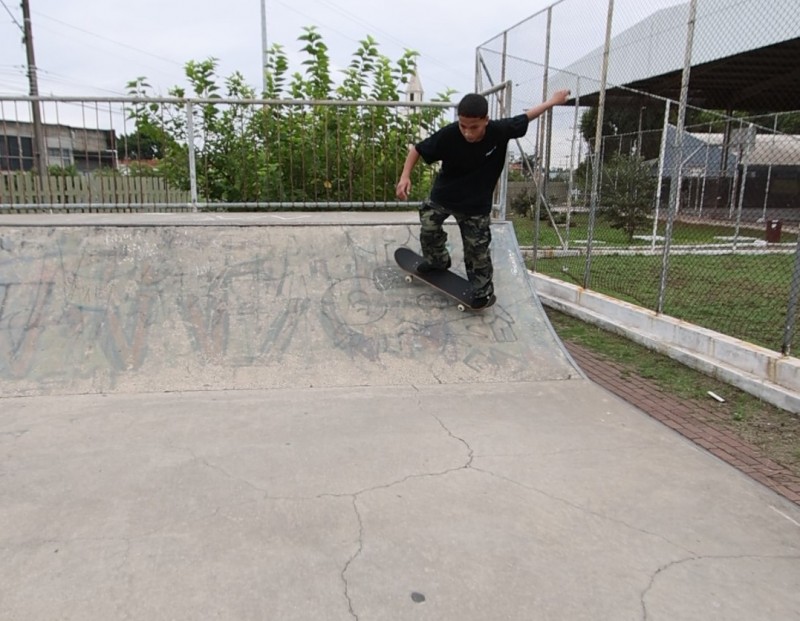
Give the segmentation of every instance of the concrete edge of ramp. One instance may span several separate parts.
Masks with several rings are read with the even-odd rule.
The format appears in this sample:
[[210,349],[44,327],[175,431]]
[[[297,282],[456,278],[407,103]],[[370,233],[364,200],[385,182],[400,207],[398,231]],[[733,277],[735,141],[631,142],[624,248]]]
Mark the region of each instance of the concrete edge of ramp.
[[353,226],[418,224],[419,219],[417,211],[378,212],[366,211],[321,211],[307,212],[303,211],[281,212],[213,212],[177,213],[159,212],[113,213],[32,213],[17,214],[3,213],[0,208],[0,226],[64,227],[77,226],[107,226],[128,227],[151,226],[281,226],[348,225]]

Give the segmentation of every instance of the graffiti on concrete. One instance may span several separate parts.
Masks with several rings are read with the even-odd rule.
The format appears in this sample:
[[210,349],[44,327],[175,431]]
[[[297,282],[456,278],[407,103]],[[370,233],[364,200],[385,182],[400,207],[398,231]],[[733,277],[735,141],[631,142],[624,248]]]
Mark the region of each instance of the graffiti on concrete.
[[159,389],[166,389],[167,378],[197,377],[198,386],[214,386],[214,372],[232,378],[237,369],[264,370],[276,382],[281,373],[332,373],[336,364],[374,372],[404,359],[427,365],[426,359],[479,374],[493,368],[522,372],[531,359],[517,344],[518,336],[514,315],[501,305],[483,314],[458,313],[451,301],[420,283],[407,284],[390,256],[400,241],[391,229],[324,227],[157,227],[35,228],[6,229],[0,236],[0,381],[5,393],[14,393],[14,381],[46,390],[88,381],[87,390],[112,390],[121,378],[139,373]]

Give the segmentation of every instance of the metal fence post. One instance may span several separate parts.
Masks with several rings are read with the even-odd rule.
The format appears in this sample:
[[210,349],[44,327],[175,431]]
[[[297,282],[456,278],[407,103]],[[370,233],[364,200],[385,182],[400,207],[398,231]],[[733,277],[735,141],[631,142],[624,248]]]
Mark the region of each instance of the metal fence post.
[[799,232],[796,248],[792,280],[791,284],[787,314],[784,330],[783,341],[781,349],[783,355],[789,356],[791,351],[791,344],[793,339],[795,328],[795,321],[798,314],[800,302],[800,234]]
[[[499,206],[498,213],[498,218],[504,222],[507,218],[508,183],[508,175],[509,171],[508,160],[508,154],[503,168],[499,182],[498,195]],[[503,98],[501,102],[502,116],[510,116],[511,103],[512,99],[512,84],[509,80],[505,85],[504,89],[501,93]]]
[[187,117],[187,133],[188,149],[189,165],[190,187],[190,199],[193,212],[197,212],[198,199],[195,150],[194,137],[193,108],[193,103],[190,101],[186,103]]
[[[740,184],[733,243],[733,251],[735,254],[738,248],[742,220],[742,216],[748,173],[750,148],[749,142],[744,145],[740,145],[739,151],[740,155],[739,159],[742,167],[741,184]],[[755,131],[752,123],[748,123],[748,134]]]
[[665,298],[674,220],[680,201],[680,189],[682,179],[683,149],[683,137],[687,104],[697,4],[697,0],[690,0],[685,53],[681,87],[677,127],[675,142],[676,161],[673,168],[673,174],[670,185],[670,199],[662,260],[662,267],[656,313],[663,313],[664,303]]
[[[551,146],[552,108],[541,116],[539,144],[539,150],[541,166],[543,170],[541,188],[537,201],[547,201],[548,193]],[[549,85],[549,69],[551,46],[552,18],[552,6],[547,9],[547,18],[545,48],[542,101],[547,100]]]
[[[703,170],[702,188],[700,193],[698,215],[702,217],[703,212],[708,175],[710,152],[710,142],[707,142],[705,149],[705,158]],[[709,135],[711,132],[711,123],[709,123]]]
[[[762,214],[762,218],[766,223],[767,217],[767,211],[769,199],[773,168],[771,159],[768,169]],[[772,136],[772,144],[774,149],[775,138],[777,133],[778,119],[778,114],[776,113],[774,117],[774,120]]]
[[671,107],[671,102],[668,98],[665,103],[664,123],[663,125],[659,157],[658,176],[656,190],[654,217],[651,245],[651,251],[655,251],[656,240],[658,227],[664,172],[666,153],[666,146],[668,139],[669,116]]
[[565,232],[563,249],[569,250],[571,217],[573,204],[573,196],[575,187],[574,180],[574,174],[576,169],[580,162],[580,151],[578,151],[578,163],[575,162],[575,151],[576,141],[581,141],[578,137],[579,127],[579,121],[578,114],[580,107],[581,86],[580,85],[580,76],[577,76],[575,90],[575,105],[573,113],[573,118],[572,137],[570,146],[568,183],[567,194],[567,207]]
[[588,225],[586,259],[584,272],[583,287],[588,289],[590,284],[593,241],[600,181],[602,138],[606,93],[606,83],[607,79],[614,5],[614,0],[609,0],[607,18],[598,107],[595,138],[594,151],[592,158],[592,185]]

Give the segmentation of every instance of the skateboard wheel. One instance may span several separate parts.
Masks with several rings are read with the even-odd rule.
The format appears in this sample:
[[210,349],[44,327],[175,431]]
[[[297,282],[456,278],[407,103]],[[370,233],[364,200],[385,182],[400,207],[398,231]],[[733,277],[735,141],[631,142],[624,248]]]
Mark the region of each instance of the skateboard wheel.
[[412,283],[413,281],[413,277],[410,275],[406,275],[404,278],[406,283]]
[[458,304],[458,306],[457,307],[460,312],[465,312],[466,310],[466,306],[463,304]]

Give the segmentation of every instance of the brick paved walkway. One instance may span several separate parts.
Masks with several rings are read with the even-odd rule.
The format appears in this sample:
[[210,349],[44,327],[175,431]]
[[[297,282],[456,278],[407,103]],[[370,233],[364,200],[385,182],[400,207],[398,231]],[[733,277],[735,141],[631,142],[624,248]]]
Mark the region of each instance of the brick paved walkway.
[[[573,343],[564,342],[567,349],[584,372],[590,379],[715,455],[796,504],[800,505],[800,477],[767,457],[756,447],[744,441],[724,426],[720,414],[712,406],[697,401],[680,399],[663,392],[655,383],[629,373],[625,368],[595,354],[591,351]],[[714,424],[714,419],[720,420],[719,424]]]

